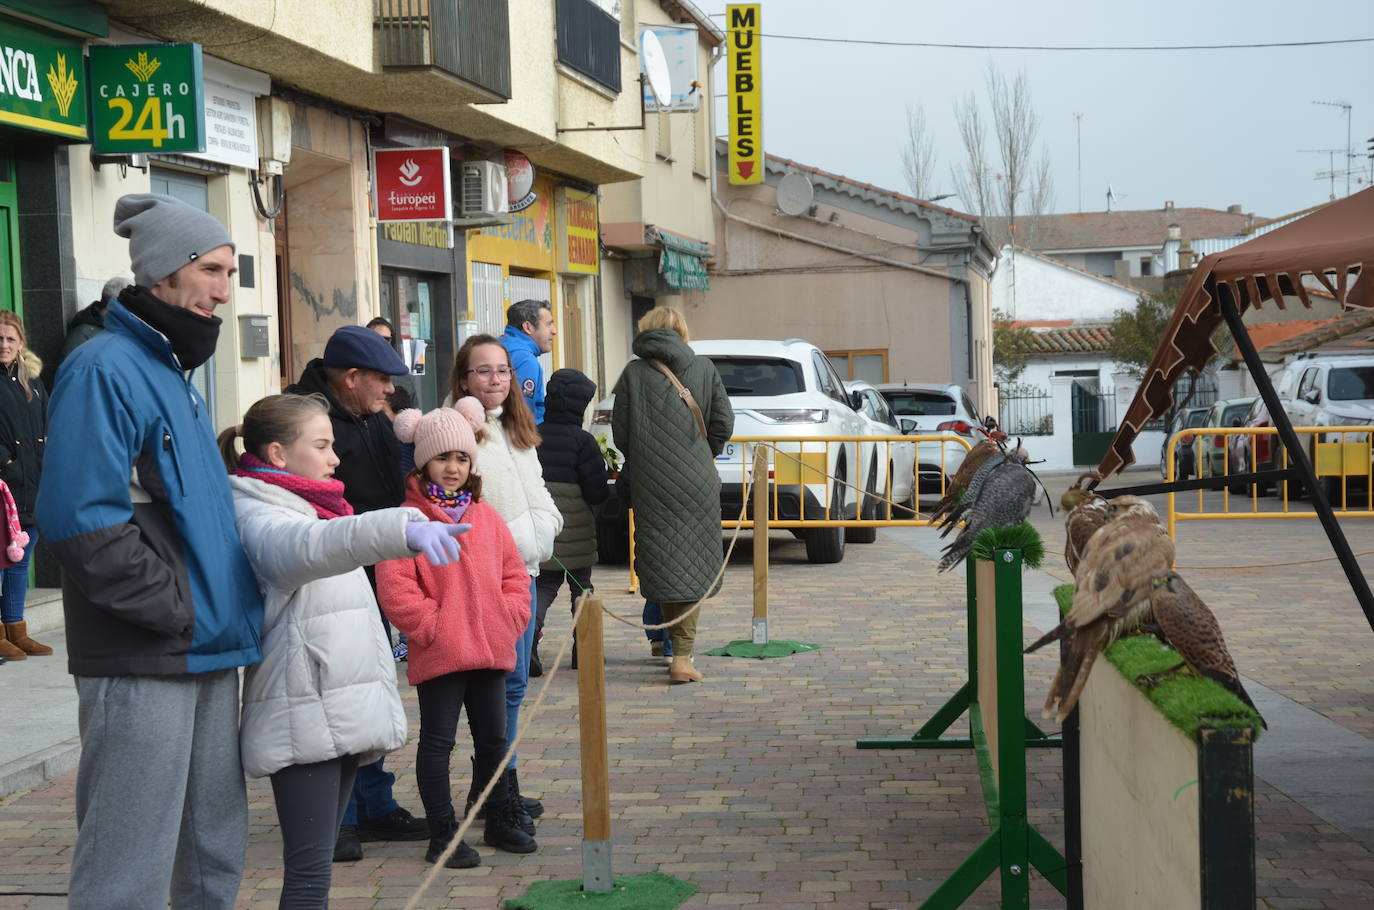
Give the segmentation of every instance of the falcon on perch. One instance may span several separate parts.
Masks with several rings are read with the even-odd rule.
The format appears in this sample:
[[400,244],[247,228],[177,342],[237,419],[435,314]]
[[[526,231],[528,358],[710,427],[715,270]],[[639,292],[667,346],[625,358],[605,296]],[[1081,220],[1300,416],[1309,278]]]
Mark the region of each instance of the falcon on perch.
[[1061,506],[1065,514],[1066,539],[1065,546],[1065,561],[1071,572],[1075,574],[1089,538],[1108,521],[1108,501],[1103,497],[1082,487],[1085,480],[1101,479],[1095,471],[1083,474],[1061,497]]
[[[1167,673],[1185,666],[1198,675],[1215,680],[1259,714],[1258,710],[1242,684],[1235,664],[1227,648],[1218,622],[1214,614],[1187,583],[1176,573],[1171,572],[1152,578],[1150,600],[1154,623],[1158,626],[1162,640],[1180,655],[1182,662]],[[1142,681],[1154,684],[1159,674],[1153,674]],[[1260,723],[1268,728],[1261,716]]]
[[968,490],[970,484],[977,473],[994,455],[1000,455],[1003,450],[1000,441],[1006,439],[1006,434],[994,429],[988,437],[976,444],[966,455],[959,468],[951,478],[943,496],[935,505],[931,518],[932,526],[943,524],[943,519],[957,508],[959,501],[959,494]]
[[945,548],[938,566],[940,572],[946,571],[964,559],[981,531],[987,528],[1015,526],[1026,520],[1035,502],[1038,490],[1036,478],[1025,465],[1028,457],[1024,449],[1018,448],[1003,455],[995,455],[987,461],[974,478],[955,512],[951,513],[946,533],[961,517],[965,523],[956,538]]
[[1047,696],[1044,713],[1062,722],[1076,704],[1098,654],[1121,636],[1137,631],[1149,616],[1153,577],[1170,572],[1176,550],[1154,507],[1136,496],[1121,496],[1111,501],[1107,507],[1108,521],[1089,538],[1077,567],[1073,605],[1061,623],[1026,649],[1027,654],[1054,640],[1068,640],[1068,648]]

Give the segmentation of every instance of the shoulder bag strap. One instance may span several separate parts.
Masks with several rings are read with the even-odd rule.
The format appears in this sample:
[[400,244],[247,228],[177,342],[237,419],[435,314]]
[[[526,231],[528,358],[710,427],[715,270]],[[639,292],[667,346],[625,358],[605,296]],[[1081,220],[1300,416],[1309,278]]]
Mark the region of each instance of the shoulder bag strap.
[[649,363],[666,376],[676,389],[680,398],[687,404],[696,419],[697,427],[702,439],[707,439],[707,432],[703,415],[690,390],[684,386],[671,369],[657,359],[647,359]]

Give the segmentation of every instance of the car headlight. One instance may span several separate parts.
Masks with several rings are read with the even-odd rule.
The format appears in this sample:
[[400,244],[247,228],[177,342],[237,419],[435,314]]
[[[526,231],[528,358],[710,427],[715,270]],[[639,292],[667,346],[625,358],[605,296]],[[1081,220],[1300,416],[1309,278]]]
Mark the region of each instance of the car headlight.
[[828,418],[828,411],[824,409],[754,409],[752,413],[776,423],[796,424],[805,423],[825,423]]

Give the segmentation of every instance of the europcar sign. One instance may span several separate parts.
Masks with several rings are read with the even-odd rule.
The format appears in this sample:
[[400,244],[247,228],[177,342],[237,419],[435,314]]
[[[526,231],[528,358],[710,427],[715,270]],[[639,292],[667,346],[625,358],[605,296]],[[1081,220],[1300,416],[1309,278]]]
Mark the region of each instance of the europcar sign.
[[90,46],[88,62],[91,130],[91,143],[96,154],[196,153],[205,152],[205,122],[202,56],[200,44],[175,44]]
[[377,222],[422,221],[449,221],[452,217],[451,185],[448,147],[379,149],[374,152],[374,186]]

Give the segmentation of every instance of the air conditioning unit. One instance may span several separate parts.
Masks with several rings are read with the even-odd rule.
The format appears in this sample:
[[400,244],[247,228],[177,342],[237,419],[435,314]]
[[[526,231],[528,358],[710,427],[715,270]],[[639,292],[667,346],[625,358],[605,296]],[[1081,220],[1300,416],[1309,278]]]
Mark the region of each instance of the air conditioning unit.
[[471,161],[462,164],[459,205],[461,218],[471,218],[488,217],[509,212],[505,166],[489,161]]

